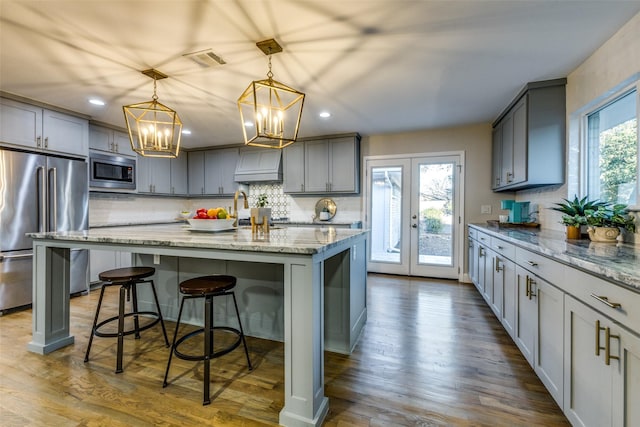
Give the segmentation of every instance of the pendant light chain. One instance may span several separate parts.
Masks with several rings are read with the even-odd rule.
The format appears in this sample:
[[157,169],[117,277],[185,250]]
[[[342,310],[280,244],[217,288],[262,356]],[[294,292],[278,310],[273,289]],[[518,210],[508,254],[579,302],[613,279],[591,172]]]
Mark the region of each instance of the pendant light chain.
[[267,74],[268,79],[270,83],[273,81],[272,65],[271,58],[271,48],[269,48],[268,62],[268,66],[269,70]]
[[157,84],[157,80],[154,76],[153,82],[154,80],[154,84],[153,95],[152,99],[154,102],[157,101],[158,97],[156,91]]

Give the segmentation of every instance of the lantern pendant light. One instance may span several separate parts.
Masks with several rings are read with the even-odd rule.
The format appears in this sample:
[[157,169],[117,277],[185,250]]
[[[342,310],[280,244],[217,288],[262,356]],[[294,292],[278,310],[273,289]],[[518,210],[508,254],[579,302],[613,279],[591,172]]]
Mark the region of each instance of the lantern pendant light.
[[182,124],[177,112],[159,102],[156,92],[156,80],[167,78],[166,75],[154,69],[141,71],[145,75],[154,79],[154,87],[153,96],[151,101],[123,106],[124,113],[130,140],[133,150],[143,156],[173,158],[177,157],[179,153]]
[[269,57],[268,64],[269,70],[267,74],[267,79],[252,82],[238,99],[238,103],[244,138],[245,145],[273,148],[282,148],[296,141],[300,123],[305,94],[279,82],[273,79],[271,60],[271,55],[282,51],[281,47],[275,40],[271,39],[255,44]]

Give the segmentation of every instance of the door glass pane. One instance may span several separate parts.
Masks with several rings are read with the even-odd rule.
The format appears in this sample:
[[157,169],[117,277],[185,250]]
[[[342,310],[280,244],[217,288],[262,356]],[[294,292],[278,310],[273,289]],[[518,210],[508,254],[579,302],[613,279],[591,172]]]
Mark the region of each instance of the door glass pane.
[[451,265],[453,249],[452,228],[453,206],[453,177],[454,163],[436,163],[434,164],[421,164],[419,170],[419,211],[418,234],[418,264],[424,264]]
[[371,172],[371,228],[371,261],[380,262],[400,263],[401,233],[402,181],[402,167],[372,167]]

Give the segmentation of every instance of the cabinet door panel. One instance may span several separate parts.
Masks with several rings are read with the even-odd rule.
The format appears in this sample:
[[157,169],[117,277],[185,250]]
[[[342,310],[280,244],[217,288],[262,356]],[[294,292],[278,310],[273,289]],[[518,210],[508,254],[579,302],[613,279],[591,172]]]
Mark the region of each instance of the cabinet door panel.
[[88,121],[83,119],[48,110],[43,110],[43,120],[44,148],[58,152],[76,154],[84,157],[88,157]]
[[329,180],[329,168],[328,164],[329,154],[329,145],[327,140],[321,140],[317,141],[305,141],[305,192],[327,192]]
[[613,412],[613,425],[627,427],[640,426],[640,338],[624,329],[620,328],[617,332],[620,336],[620,350],[621,360],[612,362],[614,373],[614,393],[612,401],[614,405]]
[[[612,411],[611,398],[613,391],[610,366],[605,365],[603,351],[596,355],[595,331],[596,321],[600,321],[602,327],[612,326],[606,323],[605,318],[594,310],[567,295],[565,299],[565,334],[567,338],[565,342],[565,365],[564,369],[565,383],[564,413],[574,426],[597,427],[612,425]],[[599,333],[601,344],[604,345],[604,333]]]
[[540,278],[535,277],[534,290],[537,303],[537,327],[535,369],[536,373],[559,405],[563,407],[563,354],[564,336],[562,327],[564,311],[564,293]]
[[94,126],[90,126],[89,131],[89,145],[91,149],[112,152],[112,135],[113,131],[109,129],[102,127]]
[[222,194],[233,194],[239,185],[235,181],[235,172],[239,156],[239,150],[234,148],[230,149],[218,150],[221,151],[219,167],[220,173],[220,185]]
[[113,140],[115,151],[116,152],[122,155],[131,156],[136,156],[137,154],[131,146],[131,142],[127,133],[118,131],[114,131],[113,136]]
[[511,184],[523,182],[527,179],[528,128],[527,117],[527,94],[514,106],[513,117],[513,148],[512,153],[513,157],[512,170],[513,174]]
[[357,190],[356,185],[356,175],[358,172],[356,165],[357,153],[355,141],[353,137],[347,137],[343,138],[330,139],[330,175],[329,179],[330,187],[330,191],[335,192],[353,192]]
[[196,151],[192,152],[188,152],[188,189],[189,195],[203,195],[205,190],[204,185],[204,151]]
[[7,99],[0,99],[0,139],[4,142],[31,148],[37,148],[37,138],[42,137],[42,109],[37,107]]
[[503,129],[502,125],[498,125],[492,132],[492,182],[491,184],[493,190],[501,186],[502,180],[502,139]]
[[526,359],[533,368],[534,366],[535,345],[537,318],[537,307],[534,299],[529,296],[530,285],[527,284],[530,279],[530,274],[520,266],[516,266],[516,286],[517,292],[516,296],[517,307],[516,311],[517,315],[516,322],[516,343]]
[[304,181],[305,177],[305,146],[304,142],[298,142],[283,149],[283,191],[286,193],[297,193],[305,191]]
[[515,263],[505,258],[502,263],[503,273],[503,298],[502,323],[505,329],[514,340],[515,338],[516,312],[516,282]]
[[187,157],[186,153],[183,153],[176,158],[170,160],[171,174],[171,194],[184,195],[188,194],[187,163]]
[[513,113],[509,113],[503,120],[502,129],[502,145],[501,168],[501,185],[503,186],[511,184],[513,175]]

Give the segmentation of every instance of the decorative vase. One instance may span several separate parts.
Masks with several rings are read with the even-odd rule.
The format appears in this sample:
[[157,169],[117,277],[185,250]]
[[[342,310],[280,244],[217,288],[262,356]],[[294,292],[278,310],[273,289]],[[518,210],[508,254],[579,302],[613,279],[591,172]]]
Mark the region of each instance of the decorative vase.
[[615,227],[588,227],[588,232],[590,240],[595,242],[612,243],[617,243],[617,238],[620,233],[619,228]]
[[581,230],[580,226],[567,225],[566,228],[566,238],[571,240],[580,239],[581,237]]
[[257,208],[251,208],[250,214],[254,221],[255,225],[262,225],[265,218],[268,224],[271,217],[271,208],[263,207],[259,207]]

